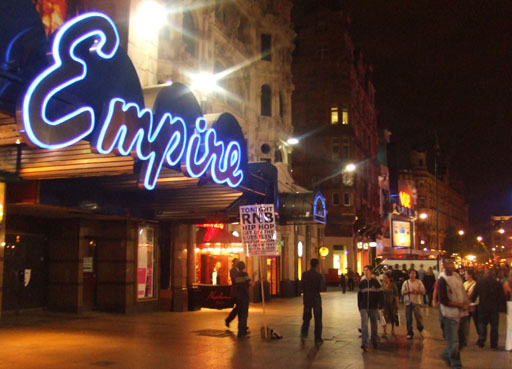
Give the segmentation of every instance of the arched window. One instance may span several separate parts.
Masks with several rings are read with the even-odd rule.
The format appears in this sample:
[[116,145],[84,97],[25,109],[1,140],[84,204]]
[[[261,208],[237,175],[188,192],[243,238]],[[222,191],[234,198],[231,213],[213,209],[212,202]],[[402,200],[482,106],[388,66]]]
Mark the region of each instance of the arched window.
[[185,44],[185,50],[194,57],[195,55],[195,43],[196,31],[194,21],[191,12],[186,12],[183,16],[182,39]]
[[269,85],[263,85],[261,88],[261,115],[264,116],[271,116],[271,89]]

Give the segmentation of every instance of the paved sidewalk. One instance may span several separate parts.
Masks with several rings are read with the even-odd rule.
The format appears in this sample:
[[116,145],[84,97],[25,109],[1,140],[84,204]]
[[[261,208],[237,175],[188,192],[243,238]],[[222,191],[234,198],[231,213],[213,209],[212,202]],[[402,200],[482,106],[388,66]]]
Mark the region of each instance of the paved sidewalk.
[[[303,344],[299,337],[302,312],[302,298],[274,299],[267,306],[267,323],[285,337],[280,340],[262,341],[259,332],[263,319],[261,304],[251,304],[249,322],[252,332],[250,337],[241,341],[236,339],[236,322],[232,322],[232,331],[225,330],[224,319],[228,311],[207,310],[182,313],[159,312],[134,315],[115,315],[102,313],[66,314],[44,313],[3,317],[0,321],[0,368],[12,369],[107,368],[138,369],[191,368],[205,369],[226,368],[246,369],[255,368],[277,369],[288,368],[357,369],[384,368],[449,368],[439,356],[444,347],[436,310],[424,308],[425,339],[416,336],[412,341],[405,340],[405,327],[399,327],[397,339],[381,340],[378,348],[362,353],[357,329],[360,323],[355,293],[342,294],[338,291],[330,291],[322,295],[323,301],[324,344],[317,348],[313,341],[313,319],[310,328],[310,338]],[[469,369],[512,368],[512,353],[503,351],[505,316],[500,318],[500,350],[481,349],[474,345],[476,334],[473,324],[470,332],[469,345],[462,353],[463,367]],[[400,312],[405,323],[403,307]]]

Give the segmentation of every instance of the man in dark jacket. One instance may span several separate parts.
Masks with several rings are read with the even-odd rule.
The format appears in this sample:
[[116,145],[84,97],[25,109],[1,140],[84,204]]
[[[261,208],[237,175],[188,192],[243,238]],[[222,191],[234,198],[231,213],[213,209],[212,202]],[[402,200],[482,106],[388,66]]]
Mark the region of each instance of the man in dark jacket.
[[383,309],[384,305],[384,298],[382,289],[380,284],[372,274],[372,269],[369,265],[364,267],[364,276],[359,283],[358,300],[358,306],[361,317],[362,349],[367,352],[368,346],[368,318],[370,319],[371,327],[371,341],[374,348],[377,348],[377,322],[379,313],[379,309]]
[[478,280],[470,298],[473,303],[479,296],[478,313],[478,331],[479,337],[477,342],[477,346],[484,347],[487,334],[487,325],[491,324],[490,340],[491,348],[497,348],[498,342],[498,337],[499,315],[500,309],[503,310],[503,306],[505,302],[505,298],[502,286],[496,280],[495,270],[487,269],[483,277]]
[[229,272],[232,285],[230,290],[231,296],[234,299],[235,305],[234,307],[225,320],[225,324],[229,329],[230,323],[233,319],[234,320],[238,313],[239,308],[239,304],[237,300],[235,285],[235,278],[239,271],[237,267],[237,265],[239,261],[236,257],[232,261],[232,267]]
[[238,272],[236,273],[234,282],[235,286],[235,291],[237,298],[238,306],[238,338],[244,338],[247,334],[247,324],[249,304],[249,287],[250,279],[248,275],[245,271],[245,262],[239,261],[237,265]]
[[304,340],[308,335],[308,331],[311,318],[312,317],[311,310],[313,310],[315,322],[315,344],[319,345],[323,343],[322,334],[322,306],[320,292],[322,288],[323,278],[321,274],[317,272],[318,259],[314,258],[310,261],[311,268],[302,274],[301,285],[303,293],[303,302],[304,306],[303,315],[303,324],[301,330],[301,336]]

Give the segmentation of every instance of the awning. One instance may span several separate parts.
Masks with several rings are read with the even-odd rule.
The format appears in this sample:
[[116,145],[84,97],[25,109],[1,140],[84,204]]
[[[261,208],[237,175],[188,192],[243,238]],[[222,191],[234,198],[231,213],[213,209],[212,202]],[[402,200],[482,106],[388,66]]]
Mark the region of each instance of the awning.
[[196,244],[198,247],[205,246],[213,244],[218,244],[227,245],[231,244],[242,245],[240,237],[236,237],[224,229],[212,227],[199,227],[196,233]]
[[315,223],[326,224],[327,212],[324,198],[320,192],[304,192],[302,193],[280,193],[279,219],[281,223],[293,222],[294,223]]

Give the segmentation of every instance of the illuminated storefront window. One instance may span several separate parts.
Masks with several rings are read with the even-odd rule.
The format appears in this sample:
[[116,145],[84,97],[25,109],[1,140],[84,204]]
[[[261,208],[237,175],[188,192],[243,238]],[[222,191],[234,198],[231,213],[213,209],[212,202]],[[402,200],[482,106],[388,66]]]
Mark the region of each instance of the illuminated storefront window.
[[139,299],[152,298],[154,297],[154,263],[155,259],[154,234],[154,228],[151,226],[145,225],[139,227],[138,249],[137,268],[137,296]]
[[349,123],[349,116],[348,107],[343,107],[342,114],[342,124],[344,125],[348,125]]

